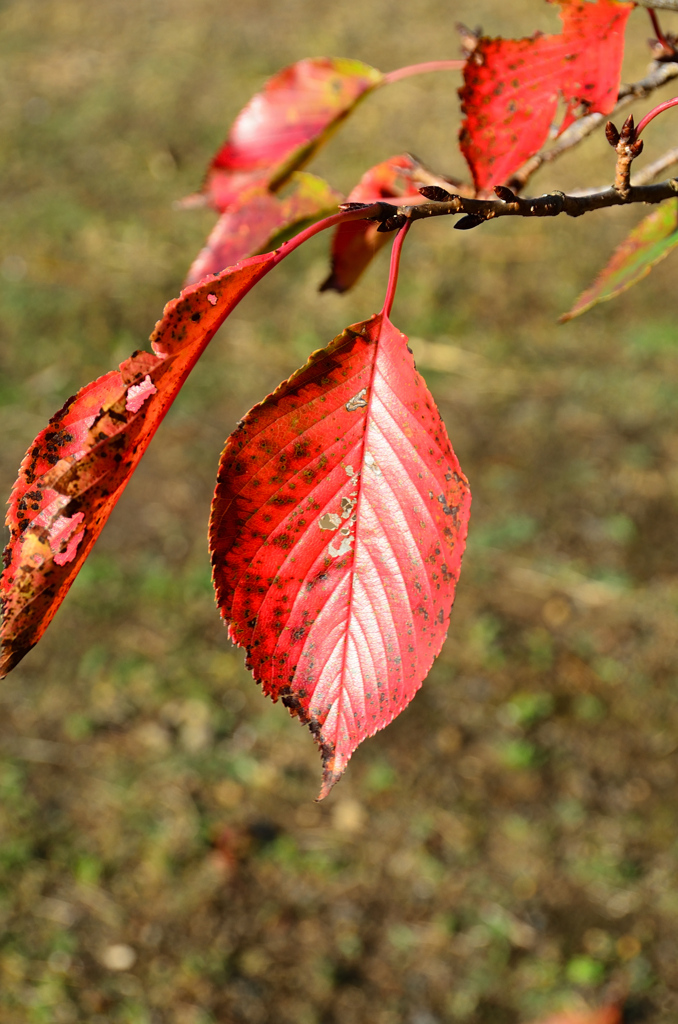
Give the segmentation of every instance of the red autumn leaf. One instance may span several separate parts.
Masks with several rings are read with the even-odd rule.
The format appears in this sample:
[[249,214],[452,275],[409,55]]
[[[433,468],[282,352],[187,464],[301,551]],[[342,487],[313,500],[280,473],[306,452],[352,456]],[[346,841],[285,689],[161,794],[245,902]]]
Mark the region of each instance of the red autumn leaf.
[[462,125],[459,142],[473,174],[477,190],[481,192],[504,182],[547,141],[560,97],[567,105],[559,133],[578,117],[591,112],[609,113],[616,103],[621,73],[625,24],[634,4],[603,0],[556,0],[561,8],[563,31],[560,35],[540,35],[518,40],[481,38],[464,69],[464,84],[460,94],[466,118]]
[[301,59],[270,78],[262,91],[254,96],[236,118],[227,140],[211,162],[202,191],[208,202],[223,213],[246,188],[258,185],[275,191],[288,179],[291,173],[305,164],[366,94],[383,82],[383,76],[379,71],[359,61],[340,58]]
[[[366,221],[353,221],[338,225],[332,244],[331,273],[321,286],[320,291],[333,290],[342,293],[351,288],[357,281],[378,251],[392,238],[392,232],[379,232],[377,223]],[[365,203],[386,199],[396,198],[415,191],[414,183],[418,164],[411,156],[406,154],[393,157],[369,169],[349,195],[348,201]]]
[[404,336],[381,313],[346,330],[247,415],[228,441],[221,460],[209,531],[217,601],[234,641],[247,649],[248,663],[267,695],[282,702],[310,728],[321,749],[324,770],[321,798],[329,792],[360,742],[388,724],[408,704],[426,675],[445,638],[466,536],[470,502],[469,490],[429,391],[416,370]]
[[634,285],[648,275],[653,267],[669,255],[678,245],[678,199],[671,199],[643,219],[615,251],[607,265],[600,273],[592,286],[581,294],[570,311],[559,318],[562,323],[588,310],[598,303],[612,299]]
[[282,199],[264,187],[254,186],[244,191],[227,211],[222,214],[209,237],[207,243],[190,268],[186,283],[196,283],[208,274],[214,274],[248,256],[273,248],[274,239],[292,228],[300,229],[302,225],[334,210],[344,199],[326,181],[305,172],[296,172],[290,177],[291,192]]
[[6,521],[11,538],[4,552],[4,571],[0,580],[2,611],[0,678],[7,674],[39,640],[67,592],[152,437],[195,362],[230,311],[244,295],[274,265],[278,257],[273,253],[246,260],[199,287],[190,287],[168,305],[151,338],[153,352],[136,352],[116,370],[85,387],[66,403],[34,441],[23,462],[10,499]]

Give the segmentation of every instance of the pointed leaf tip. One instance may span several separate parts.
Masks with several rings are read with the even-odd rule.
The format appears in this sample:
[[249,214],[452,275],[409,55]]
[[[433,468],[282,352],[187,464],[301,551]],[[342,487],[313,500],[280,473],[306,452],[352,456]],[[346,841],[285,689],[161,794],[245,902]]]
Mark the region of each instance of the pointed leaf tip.
[[559,322],[566,322],[587,311],[597,304],[614,298],[637,283],[650,273],[651,269],[669,255],[678,245],[678,198],[667,201],[641,221],[614,252],[606,267],[602,270],[591,287],[583,292],[570,310],[559,318]]
[[232,639],[246,649],[248,664],[267,695],[279,700],[311,730],[323,756],[323,798],[341,776],[358,743],[385,726],[406,707],[429,670],[445,638],[464,548],[470,507],[470,492],[431,396],[416,370],[404,336],[381,314],[347,329],[244,418],[227,442],[221,461],[210,526],[210,545],[217,600]]
[[268,254],[237,264],[202,286],[188,288],[167,306],[152,336],[153,353],[137,351],[116,370],[86,386],[65,404],[33,442],[23,461],[10,498],[6,521],[11,536],[3,555],[4,569],[0,581],[2,624],[0,631],[0,679],[16,666],[42,636],[69,589],[159,425],[197,359],[232,308],[273,265],[275,254]]

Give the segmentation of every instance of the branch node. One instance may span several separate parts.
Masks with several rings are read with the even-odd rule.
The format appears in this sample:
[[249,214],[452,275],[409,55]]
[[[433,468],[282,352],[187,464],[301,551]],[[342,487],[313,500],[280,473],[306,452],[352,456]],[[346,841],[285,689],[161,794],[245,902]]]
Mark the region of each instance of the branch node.
[[379,214],[371,219],[380,221],[377,232],[387,233],[402,228],[409,219],[407,215],[398,211],[398,210],[392,203],[382,202],[377,202],[376,206],[379,208]]
[[624,200],[628,199],[631,187],[630,182],[630,172],[632,161],[640,152],[642,148],[642,140],[636,138],[636,130],[633,116],[631,113],[625,121],[620,132],[616,147],[617,159],[615,174],[614,188]]
[[554,216],[560,214],[564,209],[566,197],[565,193],[559,190],[553,190],[552,192],[547,194],[542,197],[545,201],[545,209],[548,215],[552,215]]
[[407,222],[408,218],[402,214],[395,214],[378,224],[377,231],[381,233],[387,233],[402,228]]

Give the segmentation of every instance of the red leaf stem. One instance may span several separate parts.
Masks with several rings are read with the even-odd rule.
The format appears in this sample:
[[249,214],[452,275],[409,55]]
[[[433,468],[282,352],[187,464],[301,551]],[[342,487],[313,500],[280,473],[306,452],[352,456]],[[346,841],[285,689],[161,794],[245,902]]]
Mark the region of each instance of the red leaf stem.
[[403,79],[422,74],[439,71],[454,70],[462,70],[465,64],[465,60],[442,60],[438,61],[426,62],[403,67],[385,74],[383,80],[385,84],[390,84]]
[[678,105],[678,97],[675,97],[657,106],[642,118],[636,129],[634,138],[638,139],[646,126],[648,124],[658,115],[666,110]]
[[305,172],[294,172],[291,179],[291,192],[282,199],[266,187],[256,186],[245,190],[219,218],[204,247],[194,261],[187,275],[186,285],[202,280],[207,274],[215,274],[249,256],[270,250],[276,237],[337,208],[344,198],[324,181]]
[[666,38],[661,28],[656,12],[652,9],[648,9],[648,13],[652,23],[658,42],[669,50],[673,48]]
[[392,248],[387,290],[381,315],[387,319],[390,315],[394,300],[399,276],[400,260],[403,244],[412,222],[409,219],[405,224],[398,232],[394,240]]

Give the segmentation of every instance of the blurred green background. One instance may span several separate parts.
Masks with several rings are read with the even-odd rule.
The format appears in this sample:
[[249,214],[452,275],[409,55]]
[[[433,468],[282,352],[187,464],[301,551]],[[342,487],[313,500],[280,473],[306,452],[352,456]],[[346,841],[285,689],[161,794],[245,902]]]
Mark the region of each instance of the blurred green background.
[[[642,214],[610,210],[575,221],[498,222],[464,234],[442,220],[418,226],[409,236],[393,319],[410,337],[474,493],[471,533],[448,643],[413,705],[390,727],[362,746],[331,796],[318,806],[319,758],[309,733],[261,696],[227,639],[212,598],[205,533],[222,441],[245,411],[341,329],[381,307],[386,253],[349,296],[317,295],[327,270],[326,239],[316,239],[272,274],[241,304],[192,374],[47,636],[0,689],[0,1020],[5,1024],[363,1024],[510,1024],[627,993],[648,1000],[651,1021],[675,1021],[678,1010],[678,882],[676,809],[678,630],[678,400],[675,257],[629,294],[562,328],[554,323]],[[513,35],[558,28],[556,9],[540,2],[402,0],[343,1],[326,7],[309,0],[106,0],[6,0],[0,6],[0,481],[7,494],[28,443],[68,396],[142,346],[215,219],[208,211],[175,211],[171,203],[194,190],[235,114],[268,75],[295,59],[326,54],[359,57],[382,69],[459,55],[455,20]],[[346,193],[367,166],[408,149],[442,172],[465,174],[457,149],[459,75],[439,74],[404,81],[370,98],[311,167]],[[608,145],[596,138],[536,179],[534,190],[605,184],[613,173]],[[650,25],[644,11],[631,15],[626,79],[642,74]],[[676,142],[669,114],[646,131],[650,156]]]

